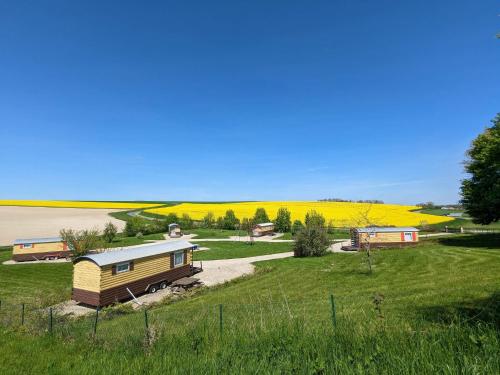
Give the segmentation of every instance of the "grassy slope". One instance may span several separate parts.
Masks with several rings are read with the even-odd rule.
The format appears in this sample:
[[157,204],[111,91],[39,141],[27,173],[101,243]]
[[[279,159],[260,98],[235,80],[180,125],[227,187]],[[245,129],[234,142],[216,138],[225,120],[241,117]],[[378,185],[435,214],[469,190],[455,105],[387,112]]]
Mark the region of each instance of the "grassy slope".
[[198,245],[205,247],[209,247],[210,250],[198,251],[194,253],[194,260],[203,260],[224,259],[241,258],[248,257],[292,251],[292,243],[274,243],[256,242],[251,245],[244,242],[202,242]]
[[[4,360],[0,364],[5,373],[21,371],[63,373],[183,373],[190,372],[213,373],[275,373],[280,372],[315,373],[498,373],[500,369],[498,330],[500,326],[498,294],[498,276],[500,272],[500,240],[498,236],[465,236],[435,240],[413,249],[380,251],[375,254],[375,273],[368,275],[362,253],[329,255],[321,258],[289,259],[259,263],[257,275],[218,288],[203,292],[188,299],[150,311],[150,336],[144,337],[142,314],[138,313],[100,322],[98,340],[89,340],[88,334],[66,333],[64,338],[36,337],[7,331],[0,338]],[[328,294],[335,293],[337,308],[337,328],[332,330]],[[216,305],[224,303],[224,339],[219,338]],[[383,318],[377,318],[372,296],[376,292],[385,294],[382,309]],[[87,320],[80,325],[88,332],[90,326]]]
[[131,246],[143,244],[149,241],[156,240],[164,240],[164,234],[159,233],[157,234],[153,234],[145,235],[140,238],[136,237],[126,237],[123,233],[119,233],[110,245],[109,243],[108,246],[113,248],[118,247]]
[[69,299],[71,294],[72,267],[71,263],[24,264],[14,265],[3,265],[2,262],[11,259],[11,248],[7,250],[0,251],[0,298],[4,303],[14,304],[18,304],[23,302],[28,304],[45,305]]

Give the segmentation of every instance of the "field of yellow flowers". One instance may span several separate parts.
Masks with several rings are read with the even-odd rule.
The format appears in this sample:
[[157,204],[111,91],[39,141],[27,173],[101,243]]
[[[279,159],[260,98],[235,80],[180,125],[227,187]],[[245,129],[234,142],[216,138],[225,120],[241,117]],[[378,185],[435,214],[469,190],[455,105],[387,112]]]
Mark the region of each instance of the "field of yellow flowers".
[[102,202],[80,201],[68,201],[46,200],[0,200],[0,206],[16,206],[39,207],[69,208],[85,208],[120,209],[135,209],[153,207],[158,206],[158,204],[131,203],[125,202]]
[[322,202],[290,201],[288,202],[253,202],[231,203],[185,203],[173,206],[149,209],[144,211],[162,215],[173,213],[178,215],[187,214],[193,219],[200,220],[209,212],[213,213],[215,217],[224,216],[225,212],[230,209],[234,211],[236,216],[240,219],[253,217],[256,209],[260,207],[264,208],[272,221],[275,217],[279,207],[285,207],[289,209],[292,217],[292,221],[297,219],[303,221],[305,216],[308,211],[314,210],[322,214],[328,221],[332,219],[334,227],[342,227],[374,225],[417,226],[424,224],[434,224],[453,220],[442,216],[428,215],[411,211],[419,208],[415,206],[409,206],[385,204],[376,204],[341,202]]

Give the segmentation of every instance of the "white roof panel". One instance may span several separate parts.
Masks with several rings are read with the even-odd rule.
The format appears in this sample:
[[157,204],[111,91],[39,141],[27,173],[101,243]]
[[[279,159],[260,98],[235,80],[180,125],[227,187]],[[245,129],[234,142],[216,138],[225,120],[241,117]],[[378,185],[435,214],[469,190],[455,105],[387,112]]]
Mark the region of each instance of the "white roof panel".
[[61,242],[63,238],[59,237],[46,237],[42,238],[35,238],[17,239],[14,241],[14,245],[22,244],[45,243]]
[[386,232],[415,232],[419,231],[419,229],[412,227],[370,227],[368,228],[354,228],[360,233],[370,233],[379,232],[377,233]]
[[87,255],[76,258],[74,262],[77,262],[81,260],[90,260],[94,262],[99,266],[103,266],[142,258],[167,253],[174,252],[179,250],[190,249],[196,246],[191,243],[184,240],[174,241],[164,242],[125,248],[121,250],[109,251],[101,253]]

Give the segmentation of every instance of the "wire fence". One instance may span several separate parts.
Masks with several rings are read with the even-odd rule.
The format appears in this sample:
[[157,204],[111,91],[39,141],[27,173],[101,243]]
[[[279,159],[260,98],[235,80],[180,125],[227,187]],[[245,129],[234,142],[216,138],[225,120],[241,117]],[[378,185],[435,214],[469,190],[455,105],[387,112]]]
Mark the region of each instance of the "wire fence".
[[59,308],[51,307],[39,307],[32,304],[0,302],[0,325],[5,328],[14,330],[35,336],[40,335],[50,335],[64,340],[84,338],[96,338],[106,343],[133,343],[144,344],[144,340],[154,342],[160,337],[170,336],[175,337],[198,335],[210,338],[243,334],[254,336],[280,328],[299,327],[304,330],[337,326],[339,304],[332,294],[322,299],[289,302],[285,297],[279,300],[267,300],[262,298],[243,303],[226,303],[206,305],[187,303],[182,309],[172,304],[150,308],[142,307],[133,312],[130,304],[94,310],[83,316],[77,317],[63,314]]

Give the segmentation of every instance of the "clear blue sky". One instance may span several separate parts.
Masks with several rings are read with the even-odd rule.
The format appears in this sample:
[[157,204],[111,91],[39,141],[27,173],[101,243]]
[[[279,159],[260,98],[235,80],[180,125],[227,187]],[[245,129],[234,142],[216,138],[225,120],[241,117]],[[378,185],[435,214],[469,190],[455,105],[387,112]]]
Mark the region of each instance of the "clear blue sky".
[[499,3],[493,0],[471,1],[231,1],[160,1],[156,2],[104,1],[14,1],[0,3],[0,198],[38,199],[239,200],[315,199],[330,197],[383,200],[396,203],[414,203],[425,200],[457,202],[465,149],[500,110],[500,41],[494,37],[500,30]]

